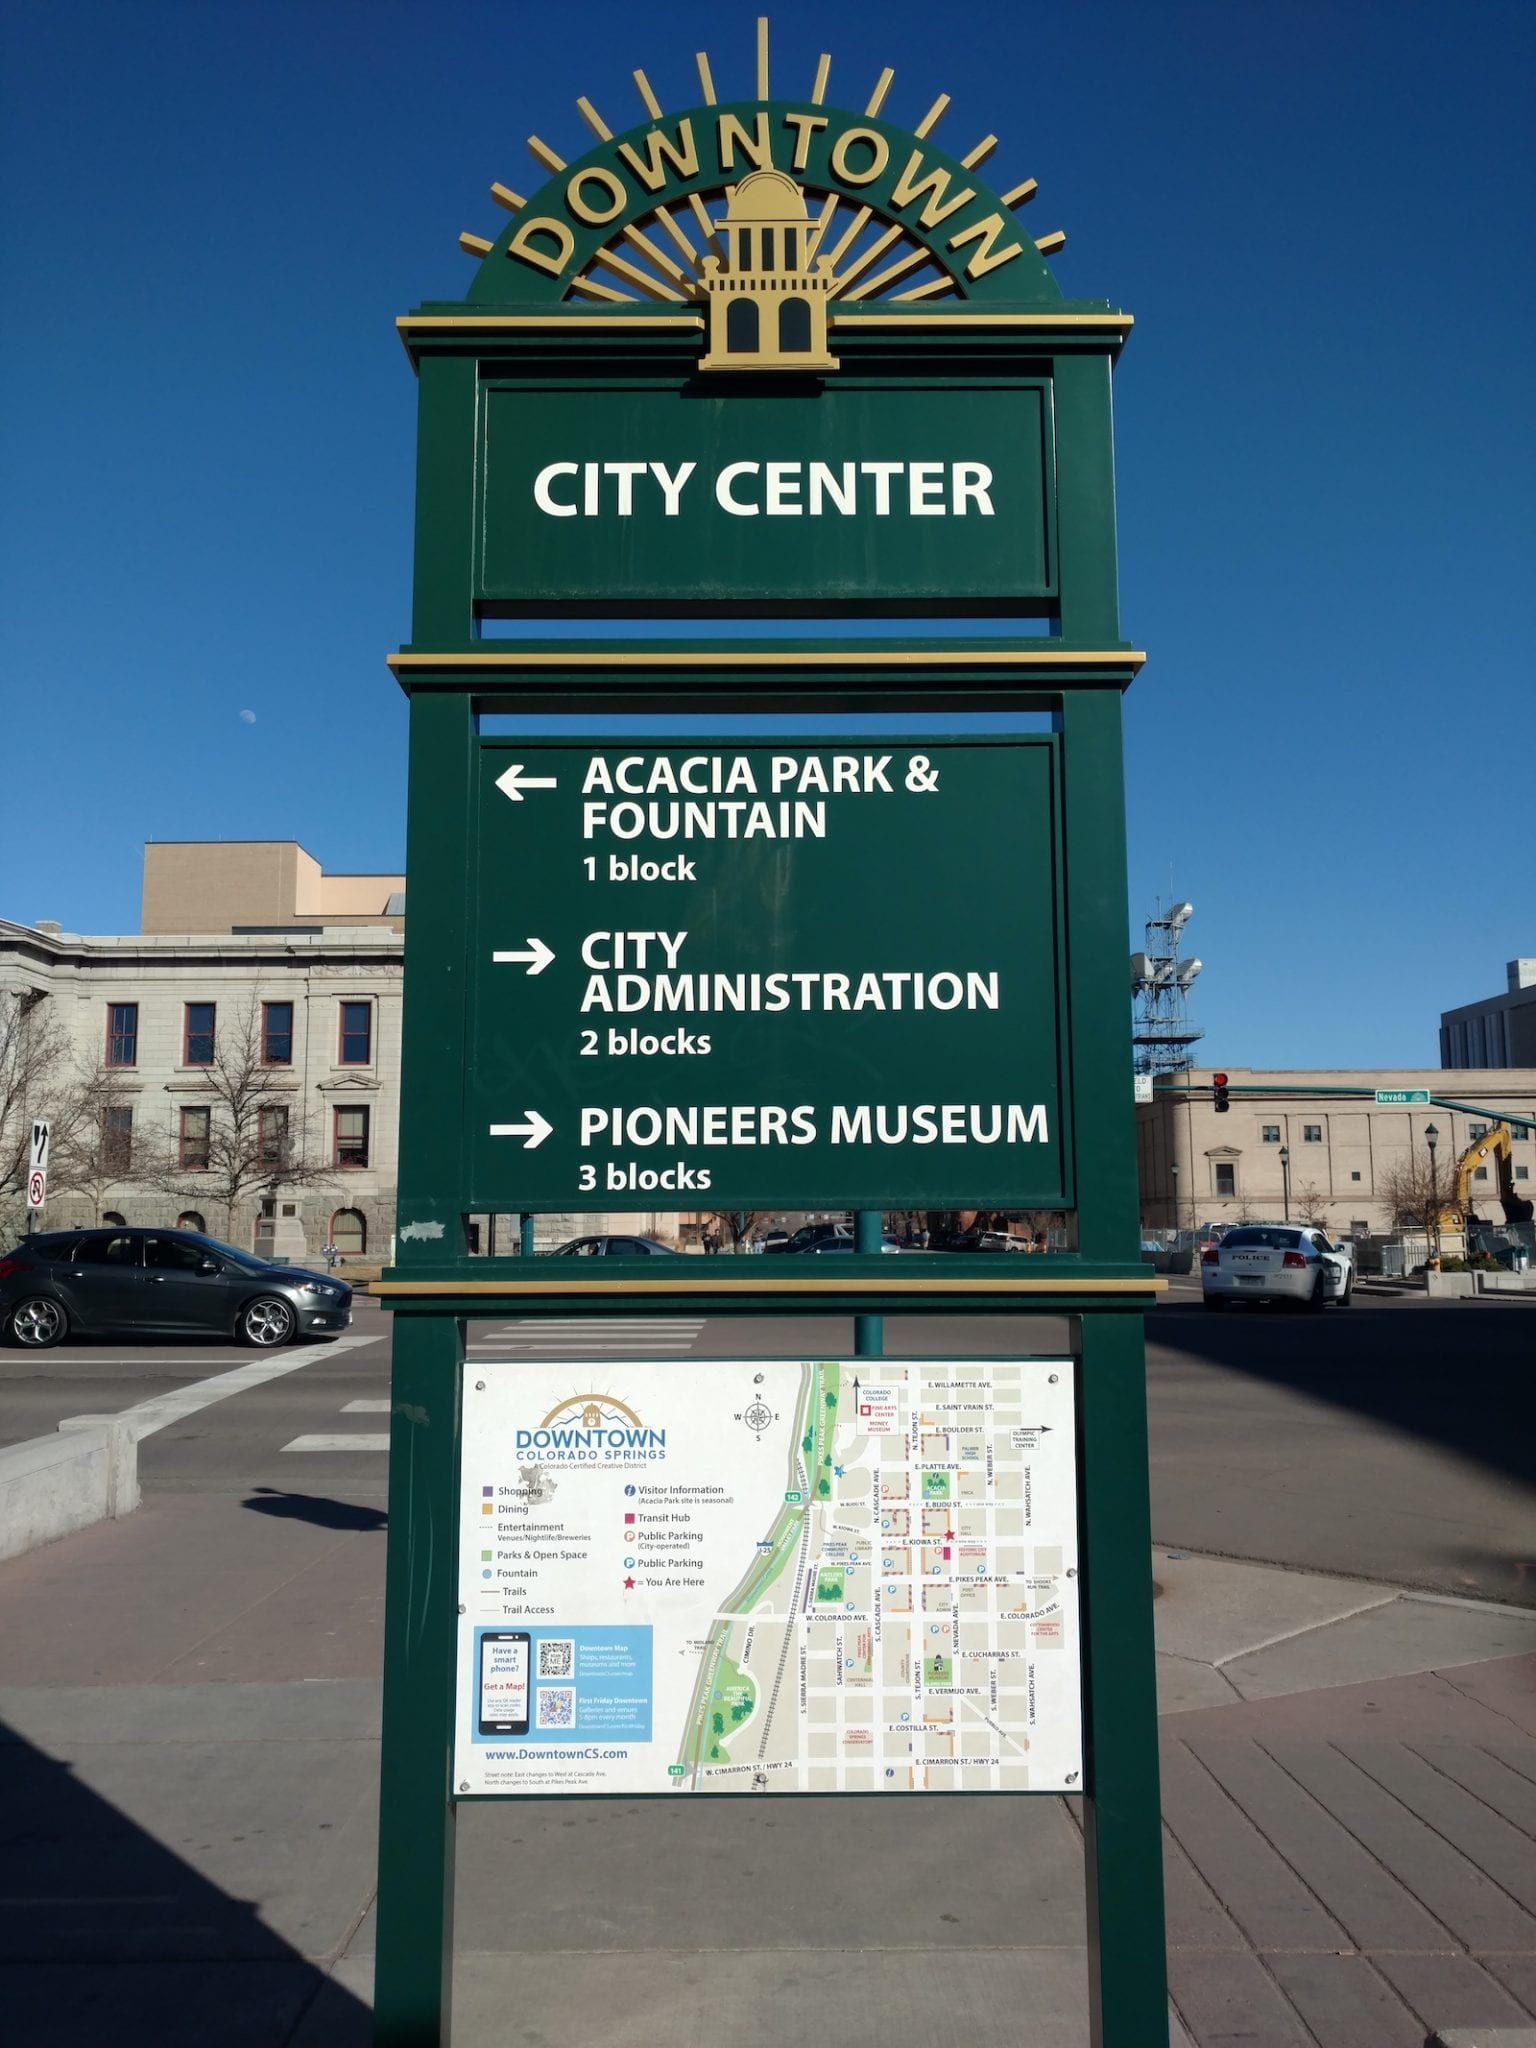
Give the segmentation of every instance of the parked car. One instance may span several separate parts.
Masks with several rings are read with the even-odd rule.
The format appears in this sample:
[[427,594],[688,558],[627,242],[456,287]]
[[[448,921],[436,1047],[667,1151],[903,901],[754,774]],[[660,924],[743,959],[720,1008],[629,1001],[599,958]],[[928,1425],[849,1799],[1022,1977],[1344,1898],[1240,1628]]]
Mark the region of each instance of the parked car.
[[783,1250],[789,1243],[789,1233],[781,1229],[774,1229],[760,1232],[754,1241],[762,1252]]
[[809,1246],[827,1240],[846,1239],[851,1247],[853,1236],[851,1227],[844,1223],[825,1221],[804,1224],[786,1239],[776,1243],[765,1243],[765,1252],[789,1253],[802,1251]]
[[0,1337],[28,1350],[56,1346],[68,1333],[141,1335],[196,1334],[238,1340],[261,1349],[346,1329],[351,1321],[352,1288],[334,1277],[268,1262],[198,1233],[177,1229],[120,1228],[34,1234],[0,1258]]
[[1338,1250],[1323,1231],[1311,1226],[1283,1224],[1236,1225],[1225,1233],[1220,1243],[1202,1251],[1200,1266],[1204,1307],[1214,1312],[1237,1300],[1284,1301],[1319,1312],[1329,1301],[1348,1308],[1354,1291],[1352,1258]]
[[577,1238],[551,1250],[546,1256],[607,1256],[636,1257],[656,1255],[679,1256],[672,1248],[650,1237],[638,1236],[601,1235]]
[[[851,1234],[834,1238],[823,1239],[798,1247],[790,1247],[804,1257],[829,1254],[854,1253],[857,1249],[855,1239]],[[897,1253],[903,1250],[898,1240],[892,1235],[883,1233],[879,1249],[881,1253]]]
[[1025,1235],[1007,1232],[972,1228],[959,1234],[944,1248],[953,1252],[1029,1252],[1033,1249],[1031,1239]]

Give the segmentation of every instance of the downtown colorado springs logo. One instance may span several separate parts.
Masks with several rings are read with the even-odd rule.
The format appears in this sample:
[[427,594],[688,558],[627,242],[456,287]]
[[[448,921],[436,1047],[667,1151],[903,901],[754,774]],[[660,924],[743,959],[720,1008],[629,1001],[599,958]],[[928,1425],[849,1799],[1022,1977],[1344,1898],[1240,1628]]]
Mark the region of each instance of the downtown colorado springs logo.
[[519,1460],[529,1465],[550,1464],[623,1465],[664,1460],[667,1454],[666,1430],[647,1427],[633,1409],[610,1394],[586,1393],[574,1395],[557,1404],[535,1428],[518,1428],[514,1441]]

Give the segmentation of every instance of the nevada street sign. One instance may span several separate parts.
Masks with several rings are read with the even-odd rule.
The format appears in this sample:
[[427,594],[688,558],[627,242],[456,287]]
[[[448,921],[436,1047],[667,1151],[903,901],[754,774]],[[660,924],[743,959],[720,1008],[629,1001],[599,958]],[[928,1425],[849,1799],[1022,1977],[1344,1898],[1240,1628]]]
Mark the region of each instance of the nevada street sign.
[[481,748],[467,1106],[471,1208],[1062,1206],[1071,1201],[1058,998],[1056,742],[1045,735],[1011,741],[638,742],[625,748],[484,740]]

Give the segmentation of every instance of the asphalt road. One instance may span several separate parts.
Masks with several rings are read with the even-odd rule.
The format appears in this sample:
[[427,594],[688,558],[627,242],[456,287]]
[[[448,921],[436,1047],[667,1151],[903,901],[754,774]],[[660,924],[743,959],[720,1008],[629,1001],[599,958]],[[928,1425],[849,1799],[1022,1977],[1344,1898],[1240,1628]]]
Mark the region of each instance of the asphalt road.
[[[1219,1317],[1202,1312],[1196,1283],[1178,1282],[1147,1322],[1154,1537],[1164,1545],[1536,1607],[1536,1301],[1428,1303],[1414,1296],[1358,1296],[1351,1310],[1309,1317],[1255,1308]],[[376,1303],[360,1296],[349,1338],[281,1353],[282,1376],[175,1416],[140,1442],[140,1476],[147,1491],[244,1490],[272,1501],[334,1502],[340,1517],[379,1517],[385,1504],[389,1325]],[[66,1415],[112,1412],[203,1385],[260,1355],[231,1345],[107,1341],[33,1354],[0,1350],[0,1444],[47,1433]],[[677,1320],[655,1333],[668,1356],[847,1355],[853,1333],[838,1319]],[[1035,1354],[1066,1348],[1065,1322],[994,1317],[888,1319],[890,1354]],[[637,1345],[617,1330],[503,1321],[472,1326],[471,1356],[617,1359]]]

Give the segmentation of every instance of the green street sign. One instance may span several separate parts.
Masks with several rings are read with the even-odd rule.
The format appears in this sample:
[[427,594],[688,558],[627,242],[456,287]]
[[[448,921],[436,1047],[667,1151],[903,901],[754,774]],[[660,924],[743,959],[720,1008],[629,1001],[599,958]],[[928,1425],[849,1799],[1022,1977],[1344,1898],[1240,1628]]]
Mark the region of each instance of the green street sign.
[[468,1074],[469,1205],[476,1208],[1048,1206],[1070,1202],[1056,914],[1058,756],[1053,736],[994,741],[695,743],[592,747],[481,741]]
[[1047,380],[999,374],[957,389],[920,388],[910,379],[845,372],[830,406],[813,391],[704,389],[689,371],[631,377],[619,404],[596,405],[590,383],[502,377],[489,386],[482,401],[476,599],[487,614],[532,603],[630,606],[641,589],[650,603],[677,600],[734,605],[838,601],[865,610],[937,599],[1015,607],[1055,595],[1050,387]]
[[1425,1106],[1431,1102],[1431,1092],[1427,1089],[1376,1089],[1375,1101],[1378,1106]]

